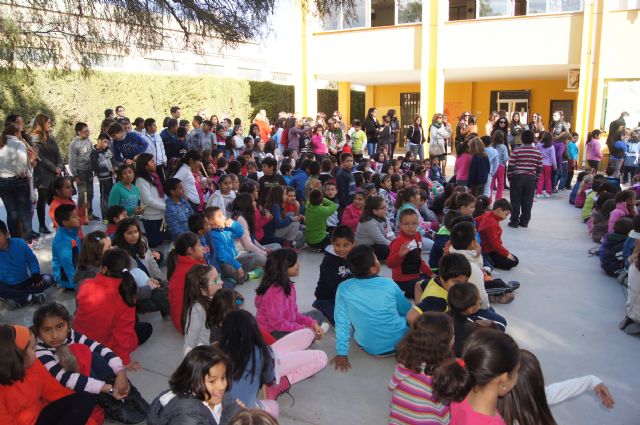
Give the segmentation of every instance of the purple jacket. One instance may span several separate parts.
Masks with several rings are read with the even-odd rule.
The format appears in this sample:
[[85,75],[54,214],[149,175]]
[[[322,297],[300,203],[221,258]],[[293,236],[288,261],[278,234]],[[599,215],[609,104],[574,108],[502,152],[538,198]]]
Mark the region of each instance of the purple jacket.
[[557,169],[556,154],[555,148],[553,146],[545,148],[541,142],[539,142],[536,147],[540,150],[542,158],[542,162],[543,166],[553,166],[553,170]]
[[563,160],[563,155],[566,149],[566,145],[563,142],[557,141],[553,144],[555,150],[556,162],[556,163],[559,169],[560,168],[562,164]]

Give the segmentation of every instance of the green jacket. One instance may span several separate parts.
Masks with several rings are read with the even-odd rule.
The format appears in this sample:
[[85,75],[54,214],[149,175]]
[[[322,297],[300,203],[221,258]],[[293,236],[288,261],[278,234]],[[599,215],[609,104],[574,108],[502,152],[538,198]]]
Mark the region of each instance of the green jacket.
[[120,205],[126,209],[128,216],[133,217],[135,214],[135,208],[137,207],[140,200],[140,195],[137,187],[133,184],[131,184],[131,189],[127,189],[121,182],[117,182],[113,187],[108,198],[108,207],[115,205]]
[[305,218],[305,239],[308,244],[317,244],[323,241],[327,235],[327,219],[337,210],[338,206],[337,204],[325,198],[320,205],[311,205],[308,201],[306,205]]

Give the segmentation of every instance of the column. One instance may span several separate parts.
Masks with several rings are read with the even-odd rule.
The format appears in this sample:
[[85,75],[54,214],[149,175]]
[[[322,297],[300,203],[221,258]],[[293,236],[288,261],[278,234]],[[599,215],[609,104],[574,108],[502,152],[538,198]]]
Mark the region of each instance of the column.
[[[365,115],[370,107],[375,107],[375,103],[374,86],[366,86],[365,91]],[[353,117],[361,120],[364,120],[365,117]]]
[[314,119],[317,113],[317,79],[309,62],[309,51],[311,47],[311,29],[308,20],[308,6],[304,0],[294,2],[295,6],[301,18],[299,22],[292,22],[299,30],[300,38],[294,42],[293,50],[301,53],[296,67],[295,92],[295,112],[301,116],[310,116]]
[[577,104],[575,114],[574,130],[580,134],[580,161],[584,162],[586,158],[586,151],[584,147],[588,132],[599,126],[596,115],[598,95],[602,88],[599,73],[599,65],[600,41],[602,29],[603,0],[585,0],[584,5],[584,14],[582,38],[580,75]]
[[[350,95],[351,87],[350,82],[338,82],[338,109],[342,114],[342,121],[346,124],[347,128],[349,128],[351,120],[350,114],[350,110],[351,100]],[[334,111],[326,111],[326,113],[330,113]]]
[[444,107],[444,77],[442,65],[438,59],[438,53],[441,49],[442,41],[440,37],[444,22],[447,18],[448,8],[448,1],[440,2],[438,1],[422,2],[422,18],[421,65],[420,113],[423,120],[423,125],[426,129],[434,113],[443,111]]

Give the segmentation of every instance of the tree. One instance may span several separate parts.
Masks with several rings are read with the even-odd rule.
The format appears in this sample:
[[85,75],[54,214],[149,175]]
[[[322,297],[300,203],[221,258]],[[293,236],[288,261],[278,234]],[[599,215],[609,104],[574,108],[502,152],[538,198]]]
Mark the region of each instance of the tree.
[[[217,39],[220,45],[232,47],[248,41],[259,39],[266,35],[269,28],[269,20],[275,9],[275,0],[187,0],[183,1],[153,0],[5,0],[0,3],[0,69],[31,68],[45,66],[58,70],[68,70],[77,65],[85,72],[112,55],[128,54],[133,50],[144,53],[168,44],[175,45],[182,42],[182,47],[198,52],[210,47],[211,38]],[[289,0],[303,2],[303,7],[321,17],[340,7],[352,10],[355,0]]]

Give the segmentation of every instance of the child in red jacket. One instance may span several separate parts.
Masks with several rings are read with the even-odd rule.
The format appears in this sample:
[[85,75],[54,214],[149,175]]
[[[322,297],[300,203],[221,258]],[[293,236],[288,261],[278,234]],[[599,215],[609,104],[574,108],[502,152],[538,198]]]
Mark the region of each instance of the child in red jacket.
[[422,259],[421,255],[422,241],[422,237],[417,230],[418,226],[418,215],[414,209],[409,208],[402,211],[399,216],[399,222],[398,226],[399,232],[397,238],[392,241],[390,245],[390,253],[387,259],[387,264],[392,270],[392,278],[403,291],[406,297],[410,299],[414,299],[414,288],[417,281],[424,279],[431,278],[433,274],[430,268]]
[[482,253],[488,255],[492,262],[495,268],[508,270],[518,265],[519,261],[517,257],[512,254],[504,247],[501,239],[502,229],[499,222],[505,220],[511,213],[512,207],[509,201],[505,199],[500,199],[494,202],[493,209],[476,218],[477,228],[481,238]]
[[86,280],[80,287],[77,297],[77,307],[74,320],[74,328],[79,332],[96,341],[100,341],[105,346],[111,348],[129,369],[138,370],[141,366],[136,362],[132,362],[130,355],[135,350],[149,338],[152,332],[151,323],[136,322],[135,300],[137,289],[136,281],[128,270],[131,263],[128,253],[121,249],[117,248],[106,251],[102,258],[100,271],[95,278]]

